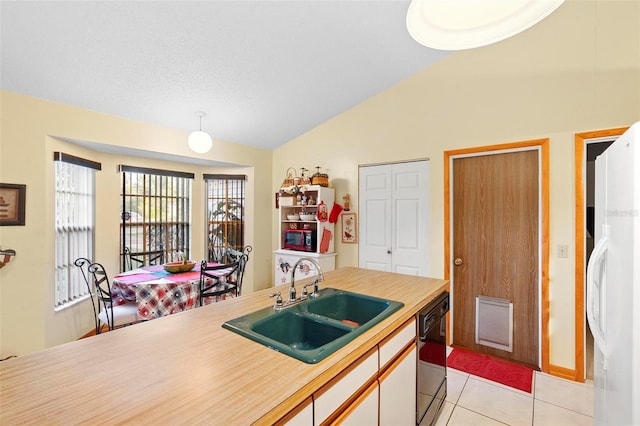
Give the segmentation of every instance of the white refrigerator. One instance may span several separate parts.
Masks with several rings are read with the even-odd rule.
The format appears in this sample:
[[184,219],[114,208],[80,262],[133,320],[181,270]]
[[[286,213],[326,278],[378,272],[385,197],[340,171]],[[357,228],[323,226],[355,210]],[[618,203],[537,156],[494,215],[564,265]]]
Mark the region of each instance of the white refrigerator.
[[587,316],[594,340],[594,425],[640,425],[640,122],[637,122],[596,158],[595,177],[595,245],[587,269]]

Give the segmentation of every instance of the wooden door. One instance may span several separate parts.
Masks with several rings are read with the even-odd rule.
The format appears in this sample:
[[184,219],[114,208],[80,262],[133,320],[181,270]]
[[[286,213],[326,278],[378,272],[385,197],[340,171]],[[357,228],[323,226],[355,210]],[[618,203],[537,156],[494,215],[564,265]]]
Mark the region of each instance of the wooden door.
[[[539,366],[539,308],[538,293],[539,271],[539,168],[538,149],[506,153],[490,154],[453,159],[453,281],[453,344],[484,353],[509,359],[534,366]],[[513,348],[511,352],[475,343],[476,317],[476,299],[478,295],[510,300],[513,305]]]
[[360,210],[359,233],[359,266],[363,268],[421,276],[427,276],[428,260],[428,225],[429,201],[428,183],[429,161],[414,161],[409,162],[361,167],[359,174],[359,206]]

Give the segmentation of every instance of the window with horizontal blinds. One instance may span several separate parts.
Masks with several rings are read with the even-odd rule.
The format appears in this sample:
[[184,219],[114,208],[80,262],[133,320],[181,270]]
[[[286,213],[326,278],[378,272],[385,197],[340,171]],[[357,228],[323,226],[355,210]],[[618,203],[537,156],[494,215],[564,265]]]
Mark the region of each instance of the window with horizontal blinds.
[[225,249],[229,247],[240,251],[244,246],[245,194],[245,187],[246,175],[222,175],[204,174],[205,186],[207,227],[206,231],[207,251],[208,261],[220,261]]
[[54,307],[63,308],[88,295],[89,291],[79,268],[74,265],[74,260],[81,256],[94,261],[95,219],[95,182],[96,172],[101,169],[101,164],[96,162],[60,152],[54,152],[55,194],[55,278]]
[[157,252],[163,252],[162,261],[167,262],[179,259],[178,253],[184,253],[188,258],[190,253],[191,217],[191,198],[193,173],[127,166],[122,165],[119,167],[121,174],[120,252],[121,258],[121,267],[123,271],[140,265],[133,264],[126,258],[134,253],[136,258],[146,265],[155,257]]

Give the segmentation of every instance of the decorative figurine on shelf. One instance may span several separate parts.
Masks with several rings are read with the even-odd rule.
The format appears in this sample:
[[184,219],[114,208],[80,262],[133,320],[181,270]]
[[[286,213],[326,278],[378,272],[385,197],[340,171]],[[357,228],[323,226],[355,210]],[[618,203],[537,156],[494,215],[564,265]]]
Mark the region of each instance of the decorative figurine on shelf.
[[349,211],[350,209],[350,196],[351,195],[347,194],[346,195],[342,197],[344,202],[344,211]]

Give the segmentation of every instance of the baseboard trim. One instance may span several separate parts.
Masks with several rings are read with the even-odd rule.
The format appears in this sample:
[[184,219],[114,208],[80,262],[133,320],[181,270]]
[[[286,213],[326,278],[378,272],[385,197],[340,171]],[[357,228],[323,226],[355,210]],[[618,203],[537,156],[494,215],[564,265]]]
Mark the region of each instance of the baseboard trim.
[[[89,337],[97,335],[96,334],[96,332],[95,328],[85,334],[80,337],[79,339],[83,339]],[[107,332],[109,331],[107,326],[103,324],[101,332]]]

